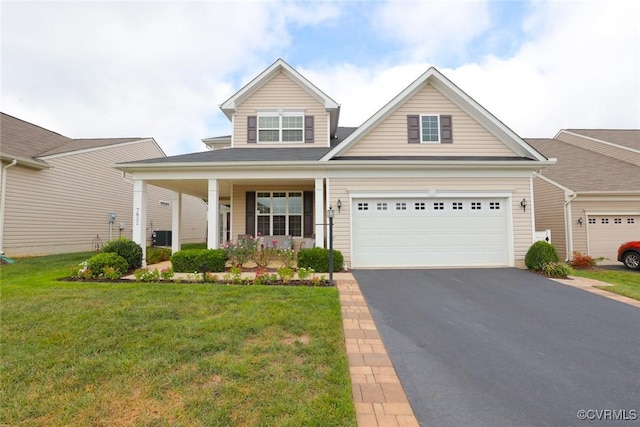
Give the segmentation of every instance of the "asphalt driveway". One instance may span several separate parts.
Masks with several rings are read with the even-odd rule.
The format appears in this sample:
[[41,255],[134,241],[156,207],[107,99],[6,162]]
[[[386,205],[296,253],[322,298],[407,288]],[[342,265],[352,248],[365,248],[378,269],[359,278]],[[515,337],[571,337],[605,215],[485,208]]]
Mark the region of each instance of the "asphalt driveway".
[[640,309],[549,280],[526,271],[513,269],[389,270],[357,270],[353,272],[358,282],[419,422],[424,426],[561,426],[640,425]]

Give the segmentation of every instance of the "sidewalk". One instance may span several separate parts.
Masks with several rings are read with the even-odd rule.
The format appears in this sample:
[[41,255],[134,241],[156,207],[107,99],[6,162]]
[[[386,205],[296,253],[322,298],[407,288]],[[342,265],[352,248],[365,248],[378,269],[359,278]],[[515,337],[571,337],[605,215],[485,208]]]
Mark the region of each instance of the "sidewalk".
[[419,426],[381,338],[367,306],[358,284],[350,273],[341,273],[336,279],[341,301],[346,347],[358,426],[374,427],[393,426]]

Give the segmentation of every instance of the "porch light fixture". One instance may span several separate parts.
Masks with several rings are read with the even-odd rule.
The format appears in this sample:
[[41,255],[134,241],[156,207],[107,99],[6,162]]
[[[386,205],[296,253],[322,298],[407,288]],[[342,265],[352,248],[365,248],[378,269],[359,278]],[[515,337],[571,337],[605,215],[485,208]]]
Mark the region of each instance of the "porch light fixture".
[[340,199],[338,199],[337,202],[337,208],[339,214],[341,209],[342,204]]
[[522,210],[526,212],[527,201],[524,197],[520,202],[520,206],[524,209]]
[[583,219],[584,218],[580,217],[577,219],[577,223],[581,226],[583,225]]

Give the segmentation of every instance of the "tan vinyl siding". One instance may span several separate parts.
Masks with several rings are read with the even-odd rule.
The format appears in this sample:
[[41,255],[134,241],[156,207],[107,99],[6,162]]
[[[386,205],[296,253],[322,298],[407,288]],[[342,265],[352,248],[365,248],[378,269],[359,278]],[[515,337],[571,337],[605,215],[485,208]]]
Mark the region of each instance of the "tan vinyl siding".
[[[342,203],[341,213],[337,213],[334,222],[334,246],[343,252],[346,264],[351,266],[351,240],[350,227],[351,221],[350,193],[361,192],[420,192],[424,193],[433,190],[440,193],[449,191],[462,192],[472,192],[477,191],[510,193],[512,197],[513,231],[515,262],[516,266],[522,265],[526,252],[532,243],[533,234],[530,210],[524,213],[518,202],[524,198],[530,199],[530,178],[514,178],[507,180],[503,178],[485,178],[479,177],[474,179],[464,178],[420,178],[404,179],[400,178],[358,179],[332,178],[330,182],[331,200],[335,201],[340,199]],[[384,246],[384,241],[379,243]]]
[[540,178],[534,178],[533,182],[534,190],[535,212],[535,227],[537,231],[551,230],[551,242],[555,247],[561,259],[566,259],[568,255],[566,246],[567,240],[566,236],[565,215],[565,211],[564,207],[565,199],[564,191],[556,186]]
[[[309,147],[328,146],[328,116],[323,104],[297,84],[281,71],[251,96],[242,102],[237,108],[234,118],[233,128],[234,140],[234,147],[264,147],[268,146],[281,147]],[[265,143],[247,144],[247,117],[257,115],[259,110],[280,108],[303,110],[305,115],[314,117],[314,143],[296,143],[292,144],[280,143]]]
[[[122,173],[112,167],[114,163],[163,156],[153,141],[113,147],[48,159],[51,169],[38,171],[21,167],[13,167],[8,170],[5,225],[4,230],[4,249],[9,256],[38,255],[92,250],[92,240],[98,236],[105,244],[109,238],[108,212],[115,212],[117,216],[111,236],[116,239],[120,234],[119,223],[125,223],[124,237],[131,238],[132,226],[133,185],[123,178]],[[173,201],[171,191],[148,186],[148,221],[154,220],[154,229],[171,229],[171,207],[160,206],[159,200]],[[200,200],[190,197],[183,203],[183,212],[195,229],[188,231],[189,227],[185,226],[185,239],[203,241],[206,220],[206,210]],[[150,240],[151,228],[149,223],[147,236]]]
[[[514,152],[491,134],[481,125],[465,113],[446,97],[431,85],[426,85],[422,90],[418,92],[343,154],[345,156],[436,156],[440,155],[455,156],[514,156]],[[407,143],[407,115],[419,115],[427,114],[452,115],[453,144]]]
[[268,185],[262,185],[258,183],[250,185],[233,185],[231,228],[231,236],[232,240],[236,240],[239,235],[246,234],[246,192],[251,191],[288,191],[299,191],[301,192],[314,190],[314,184],[310,182],[309,183],[299,182],[283,182],[282,186],[278,184]]
[[[571,204],[572,216],[571,220],[573,225],[573,250],[585,254],[589,254],[587,241],[588,229],[588,214],[596,212],[615,214],[613,213],[636,213],[640,211],[640,196],[625,196],[624,200],[619,197],[614,196],[597,198],[592,196],[578,196]],[[577,223],[577,218],[583,217],[583,225],[581,228]],[[629,236],[629,240],[639,240],[640,236]]]
[[595,152],[630,163],[640,166],[640,153],[636,153],[631,151],[606,144],[594,141],[591,139],[561,132],[557,137],[558,140]]

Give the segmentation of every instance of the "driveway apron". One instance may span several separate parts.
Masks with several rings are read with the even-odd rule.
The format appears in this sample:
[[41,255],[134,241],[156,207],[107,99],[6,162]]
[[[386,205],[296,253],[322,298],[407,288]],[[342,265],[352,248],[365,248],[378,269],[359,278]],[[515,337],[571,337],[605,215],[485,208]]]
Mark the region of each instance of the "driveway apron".
[[524,270],[509,269],[388,270],[358,270],[354,273],[416,416],[422,426],[533,426],[640,425],[640,309],[552,281]]

